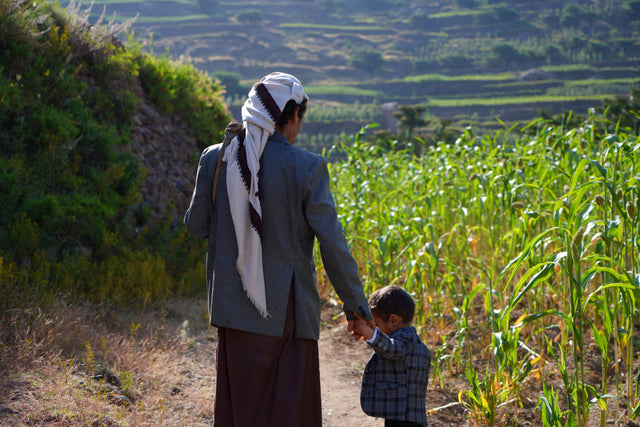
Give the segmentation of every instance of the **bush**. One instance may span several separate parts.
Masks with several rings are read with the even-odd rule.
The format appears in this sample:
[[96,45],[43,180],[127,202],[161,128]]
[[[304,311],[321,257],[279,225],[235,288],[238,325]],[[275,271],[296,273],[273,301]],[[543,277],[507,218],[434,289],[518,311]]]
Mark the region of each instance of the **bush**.
[[259,24],[263,19],[263,14],[258,10],[252,9],[250,10],[243,11],[235,15],[235,20],[240,23],[247,25],[252,25]]
[[515,9],[505,6],[493,6],[485,12],[475,15],[474,19],[476,23],[484,25],[497,24],[505,24],[510,25],[519,21],[519,13]]
[[474,9],[477,5],[477,4],[476,0],[455,0],[456,5],[458,8],[465,9]]
[[584,53],[594,60],[601,60],[606,59],[611,57],[614,53],[608,43],[597,40],[590,40],[587,45],[584,49]]
[[461,69],[472,68],[474,64],[473,63],[472,59],[467,57],[464,55],[457,54],[459,55],[446,55],[438,58],[438,62],[443,68],[448,69]]
[[228,71],[214,71],[211,73],[211,77],[220,81],[221,85],[224,86],[225,93],[225,97],[232,98],[238,96],[246,97],[250,89],[250,87],[243,86],[240,81],[241,75],[237,73]]
[[204,13],[209,14],[213,14],[218,11],[217,10],[220,4],[220,0],[196,0],[196,4],[200,10]]
[[589,27],[598,17],[593,13],[588,11],[584,11],[578,4],[567,4],[563,9],[560,18],[560,25],[566,28],[570,28]]
[[144,54],[139,58],[141,79],[144,87],[152,100],[167,114],[178,114],[197,132],[199,148],[203,148],[223,138],[224,130],[229,120],[229,115],[222,101],[222,87],[204,72],[197,69],[190,63],[172,61],[168,55],[156,56],[149,54]]
[[219,140],[229,117],[221,98],[221,86],[189,64],[172,62],[167,55],[160,57],[141,53],[141,45],[132,41],[125,49],[110,31],[100,27],[88,34],[87,13],[80,17],[67,14],[51,4],[23,3],[18,0],[0,0],[0,178],[0,269],[11,272],[11,286],[2,286],[16,297],[30,291],[39,298],[61,292],[92,299],[110,299],[124,303],[152,301],[174,293],[202,291],[203,286],[188,286],[185,281],[202,269],[203,242],[184,238],[184,229],[171,230],[167,221],[150,229],[144,228],[140,189],[143,176],[139,161],[127,148],[132,121],[138,102],[137,94],[141,78],[151,99],[169,114],[181,115],[197,133],[202,145],[208,145],[212,139]]
[[348,63],[349,66],[365,71],[373,72],[378,69],[385,63],[381,53],[368,47],[363,47],[361,48],[356,48],[350,56]]
[[520,63],[527,58],[514,47],[507,43],[500,43],[493,46],[491,49],[492,57],[488,59],[493,62],[494,65],[505,65],[516,64]]
[[419,13],[412,14],[409,18],[409,27],[413,29],[424,29],[428,28],[430,24],[429,19],[429,15],[424,12],[417,12]]
[[625,5],[628,10],[629,10],[630,16],[632,20],[639,20],[640,18],[640,0],[628,0]]

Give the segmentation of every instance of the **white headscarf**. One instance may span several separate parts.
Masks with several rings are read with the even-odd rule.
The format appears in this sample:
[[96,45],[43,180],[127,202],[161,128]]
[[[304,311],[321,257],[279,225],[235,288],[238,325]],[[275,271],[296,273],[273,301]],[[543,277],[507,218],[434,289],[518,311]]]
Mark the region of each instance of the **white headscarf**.
[[[275,130],[276,121],[289,100],[293,100],[300,105],[307,97],[300,82],[293,76],[285,73],[275,72],[264,77],[252,88],[242,108],[242,117],[245,136],[243,144],[246,152],[246,164],[250,173],[250,182],[246,182],[243,178],[238,154],[240,145],[238,137],[233,139],[224,154],[223,161],[227,162],[227,191],[238,247],[238,256],[236,266],[241,278],[245,292],[263,317],[268,318],[262,258],[262,247],[259,231],[262,214],[258,190],[259,188],[258,175],[260,167],[260,159],[268,138]],[[269,93],[277,108],[272,105],[265,105],[265,95],[267,99]],[[269,92],[266,96],[264,87]],[[261,83],[263,88],[258,88]]]

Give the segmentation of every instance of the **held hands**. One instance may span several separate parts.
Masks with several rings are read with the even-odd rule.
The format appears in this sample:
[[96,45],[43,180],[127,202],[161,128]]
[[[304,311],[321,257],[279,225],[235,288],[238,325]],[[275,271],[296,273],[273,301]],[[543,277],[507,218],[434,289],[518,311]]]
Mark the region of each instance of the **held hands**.
[[366,321],[357,313],[355,313],[356,319],[348,321],[347,328],[356,341],[361,338],[366,339],[370,339],[373,335],[375,328],[375,322],[372,320]]

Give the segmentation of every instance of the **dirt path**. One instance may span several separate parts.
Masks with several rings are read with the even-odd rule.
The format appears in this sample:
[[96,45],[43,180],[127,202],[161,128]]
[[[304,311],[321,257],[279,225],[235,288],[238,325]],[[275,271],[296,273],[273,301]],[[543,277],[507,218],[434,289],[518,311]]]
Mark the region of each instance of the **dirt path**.
[[[208,315],[193,308],[202,305],[202,301],[180,301],[168,308],[170,314],[151,311],[143,312],[133,317],[126,315],[110,317],[96,316],[93,307],[61,306],[40,315],[27,342],[36,343],[28,347],[19,344],[28,338],[17,340],[15,346],[0,353],[0,372],[9,373],[0,378],[0,425],[125,425],[212,426],[214,417],[216,331],[208,325]],[[323,422],[323,427],[383,427],[384,420],[370,417],[362,412],[359,399],[362,373],[372,350],[362,341],[355,341],[346,330],[346,323],[338,307],[329,304],[323,308],[319,348]],[[430,427],[466,425],[466,420],[457,400],[456,388],[447,383],[445,388],[434,389],[430,386],[427,392],[427,409],[441,407],[428,416]],[[131,382],[128,396],[119,388],[125,384],[116,377],[120,373]],[[116,367],[107,370],[116,380],[95,375],[99,368]],[[145,325],[134,336],[130,325]],[[87,359],[91,361],[92,371],[88,371]],[[15,354],[11,361],[5,355]],[[127,403],[115,398],[130,399]]]
[[356,426],[363,427],[375,427],[384,425],[384,421],[367,416],[361,409],[359,397],[362,372],[371,352],[367,345],[362,341],[355,342],[347,333],[346,327],[344,323],[333,326],[323,326],[319,342],[319,352],[322,394],[323,426],[330,427]]

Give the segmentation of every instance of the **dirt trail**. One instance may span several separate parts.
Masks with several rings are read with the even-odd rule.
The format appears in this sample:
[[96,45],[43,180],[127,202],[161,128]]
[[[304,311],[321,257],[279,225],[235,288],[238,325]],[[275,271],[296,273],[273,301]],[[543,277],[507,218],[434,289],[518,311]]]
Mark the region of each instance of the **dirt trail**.
[[330,427],[356,426],[363,427],[376,427],[384,425],[384,421],[367,416],[361,409],[359,397],[362,372],[371,352],[367,345],[362,341],[356,342],[348,335],[345,324],[341,323],[334,326],[326,326],[322,328],[319,344],[320,370],[321,378],[323,421],[323,426]]

